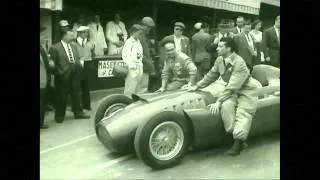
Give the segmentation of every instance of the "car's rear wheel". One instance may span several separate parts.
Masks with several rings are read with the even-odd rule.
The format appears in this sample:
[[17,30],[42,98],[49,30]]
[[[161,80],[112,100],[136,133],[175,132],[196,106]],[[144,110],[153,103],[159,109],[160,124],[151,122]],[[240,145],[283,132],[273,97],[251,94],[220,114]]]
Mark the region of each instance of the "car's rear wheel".
[[118,111],[121,110],[128,105],[132,103],[132,99],[124,95],[119,94],[115,94],[106,97],[100,101],[100,103],[96,111],[94,118],[94,125],[96,126],[104,117],[109,116]]
[[179,163],[187,151],[189,139],[188,134],[189,136],[187,123],[183,116],[182,116],[174,112],[165,111],[156,115],[148,121],[144,123],[139,126],[136,132],[135,139],[135,149],[138,156],[144,163],[154,169],[162,169],[166,168],[171,167]]

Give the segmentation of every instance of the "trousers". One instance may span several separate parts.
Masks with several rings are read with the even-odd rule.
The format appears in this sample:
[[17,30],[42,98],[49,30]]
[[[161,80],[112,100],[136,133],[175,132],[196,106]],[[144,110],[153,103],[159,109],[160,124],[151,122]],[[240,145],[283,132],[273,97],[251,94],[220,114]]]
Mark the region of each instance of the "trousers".
[[222,103],[221,108],[221,117],[224,124],[224,127],[227,133],[232,133],[234,139],[245,140],[246,140],[250,130],[252,122],[252,118],[256,111],[258,97],[252,95],[252,90],[241,90],[239,94],[238,95],[234,95],[230,98]]
[[65,115],[67,104],[68,95],[70,94],[71,96],[71,104],[73,113],[76,114],[83,112],[82,107],[80,101],[81,98],[80,79],[79,73],[76,68],[73,64],[70,71],[67,75],[60,75],[56,74],[55,78],[56,94],[55,118],[58,118],[65,117]]
[[139,93],[142,91],[142,86],[143,70],[142,63],[137,63],[136,65],[136,69],[129,69],[129,71],[125,79],[124,95],[131,97],[132,94]]
[[202,59],[201,61],[197,62],[195,62],[195,64],[197,68],[197,80],[201,80],[204,76],[205,75],[207,74],[211,67],[210,64],[210,58],[206,58],[208,59]]
[[45,110],[47,102],[47,97],[46,88],[42,88],[41,90],[40,88],[40,125],[41,127],[44,123],[45,114]]
[[148,92],[149,82],[149,74],[145,73],[143,73],[141,79],[140,85],[141,89],[140,89],[139,93],[144,93]]

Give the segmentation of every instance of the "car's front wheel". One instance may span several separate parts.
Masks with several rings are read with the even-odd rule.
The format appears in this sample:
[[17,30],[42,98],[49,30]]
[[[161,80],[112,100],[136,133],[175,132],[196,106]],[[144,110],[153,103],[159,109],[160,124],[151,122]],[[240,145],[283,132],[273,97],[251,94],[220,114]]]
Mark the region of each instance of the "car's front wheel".
[[179,163],[187,151],[189,139],[188,126],[186,121],[184,117],[174,112],[166,111],[156,115],[148,121],[144,123],[139,126],[136,132],[135,139],[135,149],[138,156],[144,163],[154,169],[162,169],[170,167]]
[[118,111],[123,109],[124,108],[128,105],[132,103],[132,99],[124,95],[119,94],[115,94],[106,97],[100,101],[100,103],[96,111],[94,118],[94,125],[96,126],[104,117],[109,116]]

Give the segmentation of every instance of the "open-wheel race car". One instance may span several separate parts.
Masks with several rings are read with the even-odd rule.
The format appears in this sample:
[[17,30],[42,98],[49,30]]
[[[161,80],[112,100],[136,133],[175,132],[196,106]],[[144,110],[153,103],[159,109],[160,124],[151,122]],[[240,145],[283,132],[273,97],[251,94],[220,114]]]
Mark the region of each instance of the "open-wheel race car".
[[[152,93],[136,95],[132,95],[132,98],[119,94],[110,95],[102,99],[96,111],[94,122],[95,126],[96,134],[99,140],[106,148],[112,152],[117,152],[123,154],[136,152],[137,156],[147,165],[154,169],[168,168],[179,163],[189,148],[196,149],[201,149],[221,145],[232,141],[232,137],[225,132],[221,116],[215,116],[209,112],[208,105],[214,103],[218,97],[203,89],[195,92],[188,92],[183,90],[161,93]],[[259,97],[257,110],[253,118],[249,137],[257,136],[280,130],[280,69],[265,65],[256,65],[251,75],[261,83],[262,87],[257,89],[256,92]]]

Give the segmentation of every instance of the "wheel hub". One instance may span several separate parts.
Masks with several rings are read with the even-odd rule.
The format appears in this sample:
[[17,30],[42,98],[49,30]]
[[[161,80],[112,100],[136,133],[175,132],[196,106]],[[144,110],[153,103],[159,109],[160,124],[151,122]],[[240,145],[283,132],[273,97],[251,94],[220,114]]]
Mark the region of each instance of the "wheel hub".
[[184,138],[183,130],[178,123],[172,121],[168,121],[158,125],[152,132],[149,141],[149,147],[151,152],[154,157],[160,160],[167,160],[171,159],[177,155],[180,151],[182,147]]

